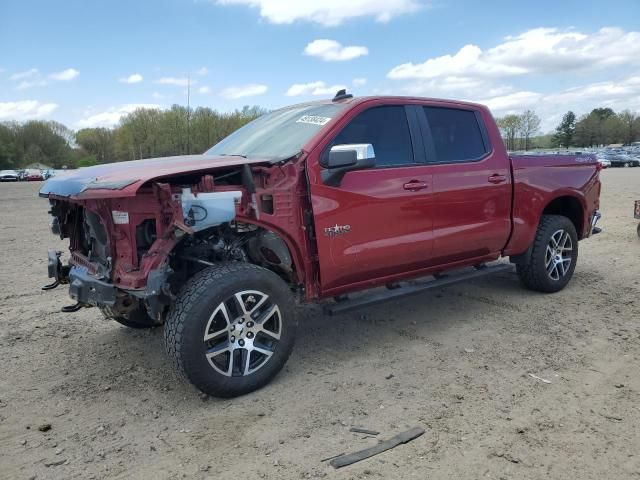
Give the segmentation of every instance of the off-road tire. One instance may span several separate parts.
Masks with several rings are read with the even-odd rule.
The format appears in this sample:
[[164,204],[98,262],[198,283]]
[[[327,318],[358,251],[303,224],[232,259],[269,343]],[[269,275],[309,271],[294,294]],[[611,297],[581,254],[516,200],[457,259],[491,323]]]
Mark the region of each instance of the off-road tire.
[[100,307],[100,309],[105,318],[114,320],[124,326],[135,329],[147,329],[163,325],[149,316],[144,306],[141,305],[127,314],[122,314],[115,312],[108,307]]
[[[273,272],[252,264],[234,262],[208,267],[194,275],[182,288],[169,312],[164,329],[165,346],[168,355],[173,361],[179,373],[201,391],[212,396],[229,398],[245,394],[261,388],[272,380],[282,368],[291,354],[295,339],[297,324],[293,296],[287,284]],[[264,293],[279,310],[279,339],[273,348],[273,352],[263,365],[251,373],[226,375],[213,368],[207,356],[208,348],[204,339],[214,314],[220,306],[238,293],[256,290]],[[229,336],[227,344],[231,344],[231,334],[224,333]],[[248,353],[250,359],[253,353]]]
[[[562,290],[571,279],[578,259],[578,240],[575,227],[569,218],[559,215],[543,215],[536,233],[529,262],[525,264],[516,264],[516,271],[523,284],[529,289],[546,293],[552,293]],[[562,229],[569,235],[572,245],[571,261],[565,274],[556,280],[550,277],[545,264],[547,248],[550,244],[552,235]]]

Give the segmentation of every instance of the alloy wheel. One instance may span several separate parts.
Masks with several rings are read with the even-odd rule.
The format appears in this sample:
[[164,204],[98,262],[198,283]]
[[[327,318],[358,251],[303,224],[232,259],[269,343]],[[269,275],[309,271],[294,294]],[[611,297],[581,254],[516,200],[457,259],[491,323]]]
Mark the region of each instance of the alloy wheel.
[[266,365],[274,353],[282,333],[282,317],[278,305],[265,293],[255,290],[248,290],[236,293],[229,297],[215,308],[208,321],[204,332],[205,354],[212,368],[226,376],[244,376],[249,375]]
[[571,265],[573,254],[573,243],[569,234],[563,228],[553,233],[547,246],[545,257],[545,266],[548,274],[551,279],[556,281],[565,276],[569,270]]

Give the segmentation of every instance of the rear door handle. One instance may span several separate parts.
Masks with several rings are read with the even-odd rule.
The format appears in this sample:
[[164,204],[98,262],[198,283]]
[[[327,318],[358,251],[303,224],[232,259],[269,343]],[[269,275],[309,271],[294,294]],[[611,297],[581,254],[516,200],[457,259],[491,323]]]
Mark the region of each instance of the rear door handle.
[[490,176],[489,175],[488,180],[490,183],[497,184],[506,182],[507,178],[505,175],[495,174],[494,174]]
[[406,190],[412,191],[416,191],[428,188],[428,184],[426,182],[416,181],[410,181],[412,182],[405,183],[402,187]]

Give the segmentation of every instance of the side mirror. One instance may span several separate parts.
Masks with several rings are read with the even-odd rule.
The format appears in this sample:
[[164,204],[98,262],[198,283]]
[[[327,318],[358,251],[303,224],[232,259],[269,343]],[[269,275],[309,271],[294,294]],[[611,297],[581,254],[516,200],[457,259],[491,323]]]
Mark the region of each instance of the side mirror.
[[325,169],[321,172],[323,183],[330,186],[339,186],[343,176],[350,171],[368,168],[375,166],[375,153],[372,144],[345,144],[343,145],[334,145],[330,150],[327,156],[321,164]]

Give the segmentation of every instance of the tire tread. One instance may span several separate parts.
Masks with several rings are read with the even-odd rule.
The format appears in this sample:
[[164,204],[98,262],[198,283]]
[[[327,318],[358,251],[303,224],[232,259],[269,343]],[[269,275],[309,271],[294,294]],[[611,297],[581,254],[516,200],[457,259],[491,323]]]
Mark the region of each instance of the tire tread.
[[[167,354],[182,377],[204,391],[198,381],[190,375],[183,356],[183,347],[187,340],[184,333],[185,325],[189,318],[188,312],[194,304],[213,288],[217,287],[226,282],[233,282],[239,276],[243,276],[250,272],[261,272],[270,274],[279,279],[274,273],[254,264],[238,262],[217,264],[202,270],[189,279],[181,289],[166,319],[164,331],[164,341]],[[233,389],[218,389],[214,392],[208,392],[220,397],[232,397],[246,392],[238,392]],[[287,327],[295,331],[296,324],[295,320],[291,319]],[[261,382],[256,379],[256,386],[248,391],[261,387]],[[287,349],[284,361],[289,357],[292,349]]]
[[[550,283],[549,279],[546,274],[546,270],[537,268],[536,262],[540,260],[538,256],[542,255],[543,262],[548,241],[547,236],[550,230],[558,228],[566,228],[573,229],[573,237],[575,253],[571,269],[575,268],[575,264],[577,260],[577,252],[578,246],[575,228],[571,222],[567,217],[560,215],[543,215],[539,224],[533,244],[529,263],[525,264],[516,264],[516,270],[518,275],[523,284],[529,289],[547,293],[551,293],[559,290],[555,285]],[[564,284],[560,288],[564,288]]]

